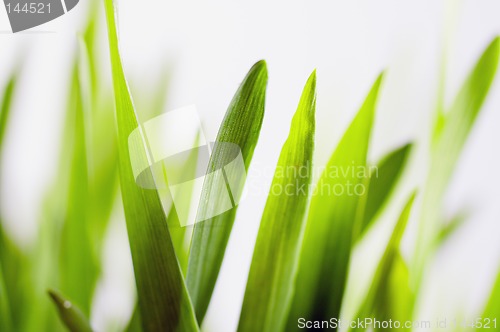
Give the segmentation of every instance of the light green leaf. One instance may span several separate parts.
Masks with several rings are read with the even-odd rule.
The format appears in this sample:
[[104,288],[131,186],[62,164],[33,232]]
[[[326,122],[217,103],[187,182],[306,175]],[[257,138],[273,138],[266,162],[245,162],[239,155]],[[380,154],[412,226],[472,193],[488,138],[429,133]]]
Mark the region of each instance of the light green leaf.
[[88,212],[91,207],[89,203],[88,156],[87,152],[86,117],[88,117],[88,104],[85,108],[87,101],[85,97],[82,77],[83,73],[75,66],[71,86],[67,123],[72,129],[72,153],[67,157],[71,159],[69,181],[69,189],[66,205],[67,209],[61,239],[61,261],[60,270],[61,282],[60,289],[71,298],[74,302],[87,316],[90,312],[91,302],[98,272],[96,260],[90,235],[89,224],[90,217]]
[[[340,307],[345,287],[352,244],[355,238],[356,222],[359,217],[357,213],[360,197],[367,191],[363,184],[366,179],[366,160],[374,118],[376,102],[382,79],[381,74],[375,82],[364,103],[334,152],[321,177],[312,198],[299,264],[299,270],[295,284],[295,293],[286,331],[293,331],[298,329],[298,318],[321,320],[339,317]],[[360,167],[364,172],[363,178],[359,176],[358,171]]]
[[497,70],[500,53],[500,40],[497,36],[486,49],[462,86],[448,111],[443,114],[439,128],[434,134],[431,161],[424,193],[415,253],[413,259],[412,282],[417,293],[424,273],[426,262],[434,248],[441,226],[441,209],[443,200],[448,184],[464,145],[485,101]]
[[[375,316],[379,320],[383,318],[390,318],[391,313],[388,309],[391,301],[389,289],[390,287],[389,283],[391,274],[397,258],[399,254],[399,249],[402,238],[408,222],[415,197],[413,193],[405,206],[399,218],[384,253],[372,279],[372,282],[366,297],[357,315],[353,319],[362,319]],[[365,330],[361,328],[357,329],[353,327],[352,331]]]
[[[488,319],[490,323],[488,328],[483,326],[483,327],[477,329],[477,331],[491,331],[493,327],[498,328],[498,324],[500,324],[498,321],[500,318],[500,273],[499,273],[491,291],[489,300],[481,317],[483,318],[483,322],[485,322],[485,319]],[[496,319],[496,322],[494,326],[493,320]]]
[[[293,284],[298,266],[298,256],[305,223],[304,216],[306,211],[312,173],[312,160],[314,145],[316,90],[316,72],[313,72],[307,82],[291,125],[290,134],[282,149],[262,219],[256,243],[241,313],[238,331],[280,331],[284,328],[293,292]],[[279,192],[275,193],[275,188],[279,188]]]
[[88,320],[78,307],[74,305],[68,300],[63,297],[63,296],[52,290],[49,290],[49,294],[55,304],[58,311],[60,317],[66,327],[72,332],[92,332],[92,329],[88,321]]
[[389,197],[393,189],[397,183],[404,168],[408,157],[411,151],[412,146],[411,144],[407,144],[391,152],[380,160],[375,169],[371,171],[368,187],[368,191],[365,197],[363,216],[361,224],[360,236],[368,229],[375,217]]
[[[198,321],[202,321],[207,309],[216,282],[236,213],[237,206],[226,212],[204,221],[196,223],[194,227],[188,265],[187,280],[189,291],[195,308]],[[245,166],[248,170],[258,138],[264,114],[265,95],[267,82],[267,69],[264,61],[259,61],[252,67],[240,86],[227,110],[225,117],[220,127],[216,142],[235,144],[240,147]],[[210,215],[210,211],[217,211],[222,203],[219,195],[215,195],[215,190],[211,190],[213,186],[217,186],[220,178],[210,177],[205,180],[202,191],[198,215]],[[221,169],[234,152],[225,144],[216,144],[209,163],[207,174],[211,174],[214,170]],[[236,192],[234,196],[240,194]]]
[[7,125],[11,109],[11,106],[15,89],[17,84],[18,72],[16,71],[9,79],[3,91],[0,107],[0,153],[1,151],[2,144],[5,136]]
[[[199,330],[171,239],[167,224],[166,217],[156,190],[146,190],[139,187],[135,182],[130,160],[128,141],[129,134],[138,127],[138,122],[123,70],[119,53],[115,19],[115,12],[112,0],[105,0],[105,5],[115,98],[118,129],[118,137],[120,176],[120,181],[123,201],[138,293],[138,299],[142,323],[145,331],[195,331]],[[147,157],[143,146],[133,146],[134,151],[137,155]]]
[[125,332],[142,332],[142,325],[140,316],[140,312],[138,308],[137,304],[136,304],[129,322],[126,328],[125,327]]

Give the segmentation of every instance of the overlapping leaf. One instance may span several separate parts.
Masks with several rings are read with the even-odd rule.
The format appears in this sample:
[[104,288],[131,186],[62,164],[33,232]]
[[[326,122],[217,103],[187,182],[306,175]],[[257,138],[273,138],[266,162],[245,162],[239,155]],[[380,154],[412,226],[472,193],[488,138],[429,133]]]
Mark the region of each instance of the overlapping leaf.
[[[400,243],[408,222],[415,197],[414,193],[406,204],[397,222],[391,237],[385,251],[377,268],[367,295],[358,313],[353,319],[363,319],[373,317],[381,321],[388,319],[396,319],[391,316],[392,310],[396,308],[392,305],[394,302],[393,294],[391,294],[391,273],[396,267],[397,261],[400,257],[399,252]],[[352,331],[365,330],[359,326],[356,328],[351,328]],[[402,291],[405,285],[397,285],[401,287]],[[404,302],[398,304],[403,307]],[[406,308],[407,312],[412,312]]]
[[420,220],[416,251],[414,256],[413,281],[414,286],[417,291],[421,283],[426,263],[433,248],[440,230],[441,208],[446,189],[464,145],[486,99],[497,70],[500,53],[500,40],[497,36],[486,49],[462,86],[448,111],[439,117],[440,119],[434,133],[430,168],[429,168],[425,191],[423,195],[422,212]]
[[[381,74],[374,84],[363,105],[340,142],[327,165],[319,181],[312,199],[299,264],[299,270],[295,286],[295,293],[286,330],[291,331],[298,329],[297,323],[299,318],[318,320],[328,319],[338,317],[345,287],[349,260],[353,241],[356,236],[355,232],[358,226],[356,224],[358,206],[364,191],[359,191],[366,179],[366,160],[373,123],[377,98],[382,79]],[[364,176],[358,176],[359,167],[363,172]],[[348,192],[348,190],[358,188],[358,196],[355,191]]]
[[248,279],[239,325],[238,331],[281,331],[286,323],[287,313],[292,298],[294,281],[298,265],[298,255],[305,222],[304,217],[306,211],[312,174],[312,160],[314,144],[315,118],[315,103],[316,73],[313,72],[306,84],[299,105],[292,122],[289,136],[282,149],[271,188],[261,222]]
[[[207,309],[216,282],[235,217],[237,206],[222,214],[198,223],[194,227],[187,272],[187,282],[198,320],[202,321]],[[240,149],[247,170],[249,166],[259,135],[264,113],[264,106],[267,81],[267,69],[264,61],[259,61],[250,70],[237,91],[227,111],[218,133],[216,143],[235,143]],[[211,177],[205,180],[199,205],[198,215],[211,215],[211,211],[217,211],[221,203],[221,197],[212,190],[212,186],[219,186],[221,178]],[[216,144],[211,156],[207,172],[209,174],[224,167],[227,160],[235,151],[226,144]],[[236,196],[240,193],[232,193]]]
[[[158,194],[155,190],[145,190],[136,185],[131,165],[128,138],[130,133],[138,127],[138,122],[123,70],[118,48],[118,41],[115,20],[115,12],[112,0],[105,0],[106,17],[108,26],[108,33],[118,129],[118,137],[120,176],[123,203],[124,207],[138,293],[139,308],[144,331],[197,331],[198,329],[194,313],[177,259],[168,229],[165,215]],[[144,146],[134,146],[132,153],[146,157]]]

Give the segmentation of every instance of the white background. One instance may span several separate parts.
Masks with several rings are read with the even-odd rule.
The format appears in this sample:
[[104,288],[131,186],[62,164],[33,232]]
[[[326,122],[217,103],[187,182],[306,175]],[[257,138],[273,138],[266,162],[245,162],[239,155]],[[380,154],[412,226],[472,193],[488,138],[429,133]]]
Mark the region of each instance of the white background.
[[[370,158],[375,160],[387,151],[409,140],[419,140],[415,160],[395,203],[381,219],[380,225],[356,253],[347,297],[352,305],[363,291],[370,264],[387,236],[389,228],[406,195],[425,174],[427,139],[438,86],[438,74],[445,53],[446,101],[450,102],[468,71],[489,41],[500,32],[500,2],[492,0],[444,1],[319,1],[311,2],[245,1],[179,2],[154,0],[128,1],[118,1],[121,45],[124,67],[132,85],[146,89],[156,82],[161,68],[169,68],[171,79],[166,110],[196,103],[208,139],[214,139],[227,106],[239,83],[253,63],[260,59],[267,60],[269,75],[265,118],[249,177],[255,167],[274,168],[303,86],[310,72],[316,67],[318,74],[317,124],[315,162],[325,163],[378,73],[385,69],[387,73],[379,106]],[[0,85],[4,84],[13,66],[25,53],[27,62],[21,84],[22,93],[17,97],[1,165],[1,205],[11,233],[27,247],[37,233],[37,220],[43,195],[55,177],[69,68],[76,45],[75,33],[82,27],[87,7],[83,0],[74,10],[59,19],[25,33],[11,35],[5,11],[0,8]],[[465,314],[472,318],[479,313],[499,266],[500,250],[500,209],[498,188],[500,184],[500,156],[497,145],[500,140],[500,83],[497,79],[460,160],[444,209],[448,217],[465,208],[472,213],[469,220],[439,253],[427,283],[422,309],[422,318]],[[266,197],[249,196],[240,206],[219,279],[204,327],[216,331],[232,331],[236,327],[254,242]],[[117,211],[106,253],[106,261],[110,267],[99,287],[93,319],[95,327],[103,329],[111,318],[126,319],[130,306],[132,275],[121,213]],[[413,225],[405,242],[405,253],[411,254]],[[107,61],[107,45],[102,41],[103,60]],[[269,186],[271,174],[262,181],[265,188]]]

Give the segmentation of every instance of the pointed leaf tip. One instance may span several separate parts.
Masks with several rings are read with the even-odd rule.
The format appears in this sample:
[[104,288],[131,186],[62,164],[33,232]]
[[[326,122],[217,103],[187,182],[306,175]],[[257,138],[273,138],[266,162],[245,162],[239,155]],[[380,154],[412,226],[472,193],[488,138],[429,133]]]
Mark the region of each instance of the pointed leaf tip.
[[74,306],[71,302],[53,290],[48,290],[48,295],[51,297],[57,308],[60,318],[66,327],[72,332],[92,332],[92,329],[88,321],[88,320],[78,307]]

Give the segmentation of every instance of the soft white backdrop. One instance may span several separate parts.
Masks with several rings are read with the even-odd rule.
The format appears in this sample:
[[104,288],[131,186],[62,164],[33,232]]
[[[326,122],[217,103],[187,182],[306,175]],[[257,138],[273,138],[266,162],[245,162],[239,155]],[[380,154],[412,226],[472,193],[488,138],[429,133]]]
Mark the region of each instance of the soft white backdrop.
[[[409,140],[420,140],[415,157],[418,161],[407,175],[396,202],[381,219],[380,225],[356,253],[347,298],[352,306],[363,292],[363,280],[369,278],[369,267],[385,238],[404,197],[425,174],[426,143],[438,86],[438,74],[444,53],[446,68],[446,102],[450,101],[473,63],[490,40],[500,32],[500,2],[492,0],[408,1],[246,1],[178,2],[154,0],[130,1],[118,0],[122,57],[127,75],[136,86],[148,87],[158,79],[159,69],[166,65],[172,71],[167,110],[196,103],[208,139],[214,139],[229,101],[247,70],[259,59],[266,59],[269,72],[266,115],[249,176],[256,167],[273,168],[284,141],[304,83],[314,67],[318,72],[317,129],[315,162],[324,164],[356,111],[377,74],[385,69],[387,73],[378,110],[371,155],[372,161],[394,147]],[[22,95],[18,95],[1,164],[2,170],[1,206],[10,226],[8,230],[27,246],[37,233],[37,219],[43,194],[55,176],[67,84],[67,75],[76,43],[75,34],[82,25],[86,12],[86,0],[81,0],[81,4],[68,14],[30,32],[10,35],[6,12],[0,9],[0,81],[2,85],[21,53],[27,53],[27,63],[22,80]],[[452,238],[438,255],[427,284],[421,315],[427,318],[465,313],[471,317],[479,312],[500,263],[500,209],[498,188],[500,184],[500,154],[497,147],[500,137],[500,83],[497,79],[461,159],[447,198],[447,216],[467,207],[473,212],[466,225]],[[251,195],[241,204],[205,326],[217,331],[233,331],[236,326],[253,247],[266,197]],[[132,274],[121,213],[117,211],[106,253],[109,268],[97,291],[94,324],[102,329],[111,317],[126,317],[130,308]],[[405,253],[411,254],[413,225],[405,242]],[[107,61],[107,44],[102,40],[103,59]],[[269,185],[270,177],[261,180]]]

